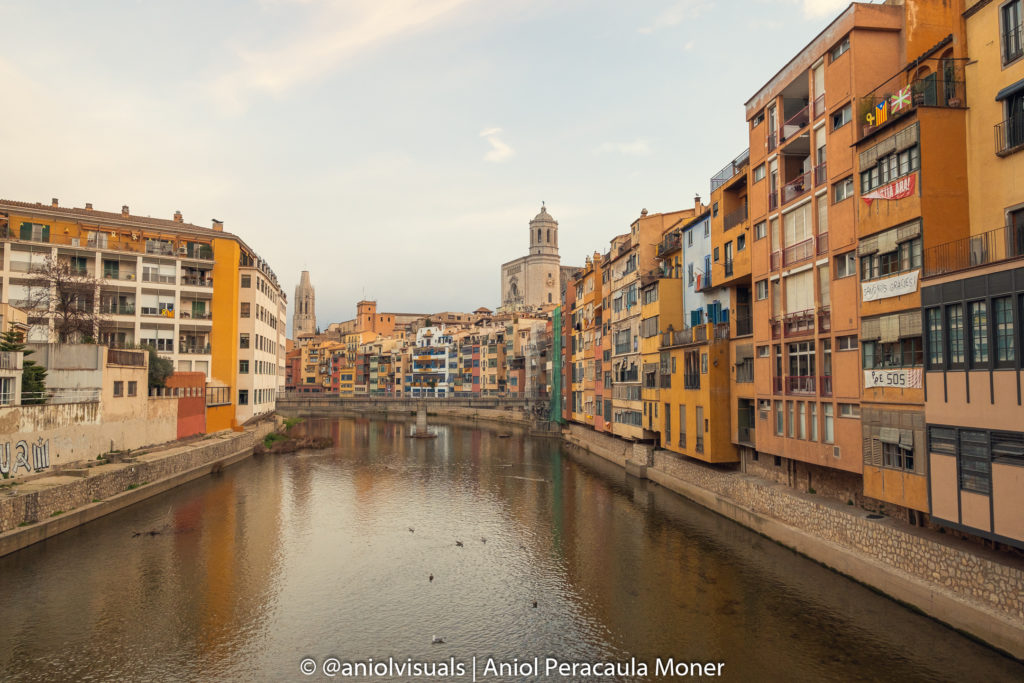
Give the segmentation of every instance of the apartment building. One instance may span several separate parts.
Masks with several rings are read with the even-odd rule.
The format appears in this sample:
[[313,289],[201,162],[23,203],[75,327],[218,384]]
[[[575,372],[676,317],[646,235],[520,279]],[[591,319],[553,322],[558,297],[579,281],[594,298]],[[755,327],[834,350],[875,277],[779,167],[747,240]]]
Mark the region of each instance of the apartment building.
[[[100,322],[96,339],[111,348],[150,345],[174,363],[175,370],[201,372],[207,377],[207,429],[213,431],[234,427],[255,414],[273,409],[275,396],[284,384],[285,320],[286,299],[271,268],[237,236],[224,231],[222,222],[214,220],[210,229],[186,223],[179,211],[169,220],[131,215],[128,205],[118,213],[94,210],[90,203],[83,208],[60,207],[57,198],[47,204],[0,200],[0,301],[21,308],[31,307],[33,275],[49,261],[67,265],[71,272],[97,280],[96,290],[78,303],[94,311]],[[29,311],[27,340],[44,343],[65,336],[57,325],[55,311]],[[250,319],[242,319],[242,276],[261,282],[258,295],[248,296]],[[251,369],[258,360],[265,374],[254,380]],[[257,302],[264,312],[258,320],[250,318]],[[240,373],[242,360],[249,360],[250,373]],[[257,333],[261,341],[256,349],[251,345]],[[248,334],[250,345],[246,347],[244,334]]]
[[[859,409],[861,374],[856,342],[859,328],[857,277],[848,277],[845,268],[833,273],[831,267],[839,254],[857,251],[854,142],[860,137],[854,122],[858,95],[869,92],[892,75],[892,60],[905,19],[903,6],[852,4],[795,56],[746,103],[749,138],[748,216],[753,228],[750,275],[754,285],[753,326],[756,413],[755,450],[744,449],[744,467],[786,483],[849,499],[861,497],[862,448]],[[850,407],[848,416],[839,416],[838,402]]]
[[417,331],[415,346],[411,351],[412,357],[411,372],[407,377],[405,389],[406,394],[415,397],[432,397],[443,398],[450,393],[457,367],[457,348],[453,344],[452,336],[439,327],[424,327]]
[[[931,521],[976,536],[1024,549],[1024,505],[1019,494],[1024,488],[1024,411],[1021,407],[1021,331],[1024,312],[1024,195],[1015,180],[1024,172],[1024,8],[1021,1],[1000,2],[970,1],[963,15],[969,61],[963,69],[965,103],[967,184],[970,196],[969,235],[924,249],[921,295],[925,350],[924,408],[927,433],[927,488]],[[948,81],[940,70],[936,92],[941,94]]]

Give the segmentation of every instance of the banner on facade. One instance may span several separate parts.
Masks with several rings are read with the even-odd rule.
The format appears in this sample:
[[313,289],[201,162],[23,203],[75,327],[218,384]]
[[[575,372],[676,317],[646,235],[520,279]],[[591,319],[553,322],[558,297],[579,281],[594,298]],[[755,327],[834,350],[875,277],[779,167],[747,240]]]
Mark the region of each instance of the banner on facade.
[[862,199],[869,205],[876,199],[889,200],[897,200],[912,196],[916,190],[916,173],[915,173],[887,184],[878,188],[871,192],[862,195]]
[[896,276],[862,283],[862,300],[866,302],[913,293],[917,291],[920,271],[917,270]]
[[877,370],[864,370],[864,388],[883,388],[887,387],[894,388],[915,389],[922,388],[922,372],[920,368],[903,368],[899,369]]

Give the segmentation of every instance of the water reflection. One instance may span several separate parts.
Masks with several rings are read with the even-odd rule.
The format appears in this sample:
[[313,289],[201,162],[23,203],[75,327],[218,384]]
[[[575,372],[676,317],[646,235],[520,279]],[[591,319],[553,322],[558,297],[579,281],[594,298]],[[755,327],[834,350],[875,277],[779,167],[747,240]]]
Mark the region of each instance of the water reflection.
[[[585,453],[564,451],[557,442],[463,426],[433,425],[437,439],[411,439],[412,422],[349,419],[310,421],[299,429],[335,438],[335,450],[252,460],[1,560],[5,593],[0,641],[0,673],[9,680],[207,680],[296,678],[301,657],[456,659],[493,656],[503,659],[553,655],[566,659],[676,658],[725,661],[727,680],[1024,678],[1023,667],[666,491],[626,477],[619,468]],[[160,535],[132,537],[132,531],[159,529]],[[443,647],[430,644],[436,633],[446,637]]]

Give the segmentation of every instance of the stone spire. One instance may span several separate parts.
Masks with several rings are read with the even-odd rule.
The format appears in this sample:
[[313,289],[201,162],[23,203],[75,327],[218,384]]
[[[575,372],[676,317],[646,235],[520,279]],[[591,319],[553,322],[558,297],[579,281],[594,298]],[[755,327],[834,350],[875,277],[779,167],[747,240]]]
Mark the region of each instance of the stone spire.
[[308,271],[302,271],[300,281],[295,290],[292,337],[296,338],[301,334],[316,334],[315,298],[315,290],[311,283]]

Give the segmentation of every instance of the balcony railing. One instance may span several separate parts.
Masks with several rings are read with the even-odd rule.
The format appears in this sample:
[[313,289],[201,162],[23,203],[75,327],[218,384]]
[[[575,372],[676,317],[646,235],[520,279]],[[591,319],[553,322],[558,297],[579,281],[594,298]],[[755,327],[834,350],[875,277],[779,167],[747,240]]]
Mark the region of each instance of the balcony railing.
[[724,260],[724,273],[726,277],[731,277],[734,273],[734,262],[732,259]]
[[194,312],[182,311],[179,316],[184,319],[203,320],[212,320],[212,313],[208,311],[206,312]]
[[724,230],[728,230],[743,223],[748,218],[748,208],[745,202],[742,206],[735,210],[724,216],[723,221]]
[[1005,156],[1015,151],[1024,144],[1024,115],[1020,115],[1008,119],[1000,123],[995,126],[995,134],[996,154],[1000,156]]
[[810,118],[809,106],[805,106],[801,109],[783,124],[781,132],[781,140],[782,142],[793,137],[801,130],[808,125]]
[[822,306],[818,312],[818,331],[819,333],[831,331],[831,325],[830,306]]
[[783,320],[783,334],[787,337],[801,336],[815,333],[815,313],[814,308],[802,311],[796,312],[786,314]]
[[816,120],[816,118],[822,115],[826,112],[825,95],[823,94],[816,98],[813,104],[813,116]]
[[988,232],[942,244],[926,249],[924,253],[924,276],[928,277],[1007,260],[1024,256],[1024,225],[1008,225]]
[[824,233],[820,233],[817,237],[817,254],[820,255],[827,254],[829,247],[828,233],[826,232]]
[[744,167],[749,163],[749,149],[747,149],[721,170],[712,176],[710,183],[712,193],[731,179]]
[[107,365],[135,367],[142,367],[146,365],[146,352],[108,348],[107,353]]
[[174,284],[177,278],[173,275],[161,275],[154,273],[143,271],[142,282],[149,282],[167,284]]
[[814,167],[814,182],[815,186],[827,184],[827,162],[823,162]]
[[769,210],[773,210],[777,209],[779,204],[778,199],[778,191],[773,190],[769,192],[768,202],[769,204]]
[[879,127],[886,126],[919,107],[962,108],[967,107],[964,69],[967,59],[925,59],[914,63],[920,69],[928,69],[933,73],[914,79],[909,79],[907,71],[902,70],[868,96],[860,99],[857,105],[859,132],[866,136]]
[[208,355],[211,353],[211,349],[210,345],[184,345],[179,348],[179,354],[198,355]]
[[797,263],[810,258],[815,255],[815,242],[813,237],[786,247],[783,252],[782,265],[787,266]]
[[773,394],[782,394],[783,378],[778,376],[772,377],[772,388]]
[[817,376],[787,376],[785,379],[785,392],[787,395],[800,394],[815,394],[817,387]]
[[684,389],[700,389],[700,374],[695,372],[691,372],[689,373],[684,373]]
[[658,246],[657,253],[657,257],[661,258],[667,253],[680,249],[681,245],[681,234],[677,232],[667,235]]
[[809,192],[811,188],[811,172],[809,171],[798,176],[782,187],[782,204],[784,205]]
[[832,396],[832,375],[824,375],[820,377],[820,396]]
[[781,338],[782,334],[782,324],[780,318],[774,317],[769,320],[771,331],[771,336],[773,339],[777,339]]
[[767,149],[769,153],[774,150],[778,147],[776,134],[773,130],[767,134]]
[[183,276],[181,282],[184,285],[207,287],[213,287],[213,279],[208,277],[189,277]]
[[125,315],[135,315],[135,304],[103,304],[100,308],[100,314]]
[[734,318],[735,322],[736,336],[752,335],[752,316],[749,314],[738,314]]
[[782,253],[781,251],[773,251],[770,255],[770,270],[777,270],[781,267]]

